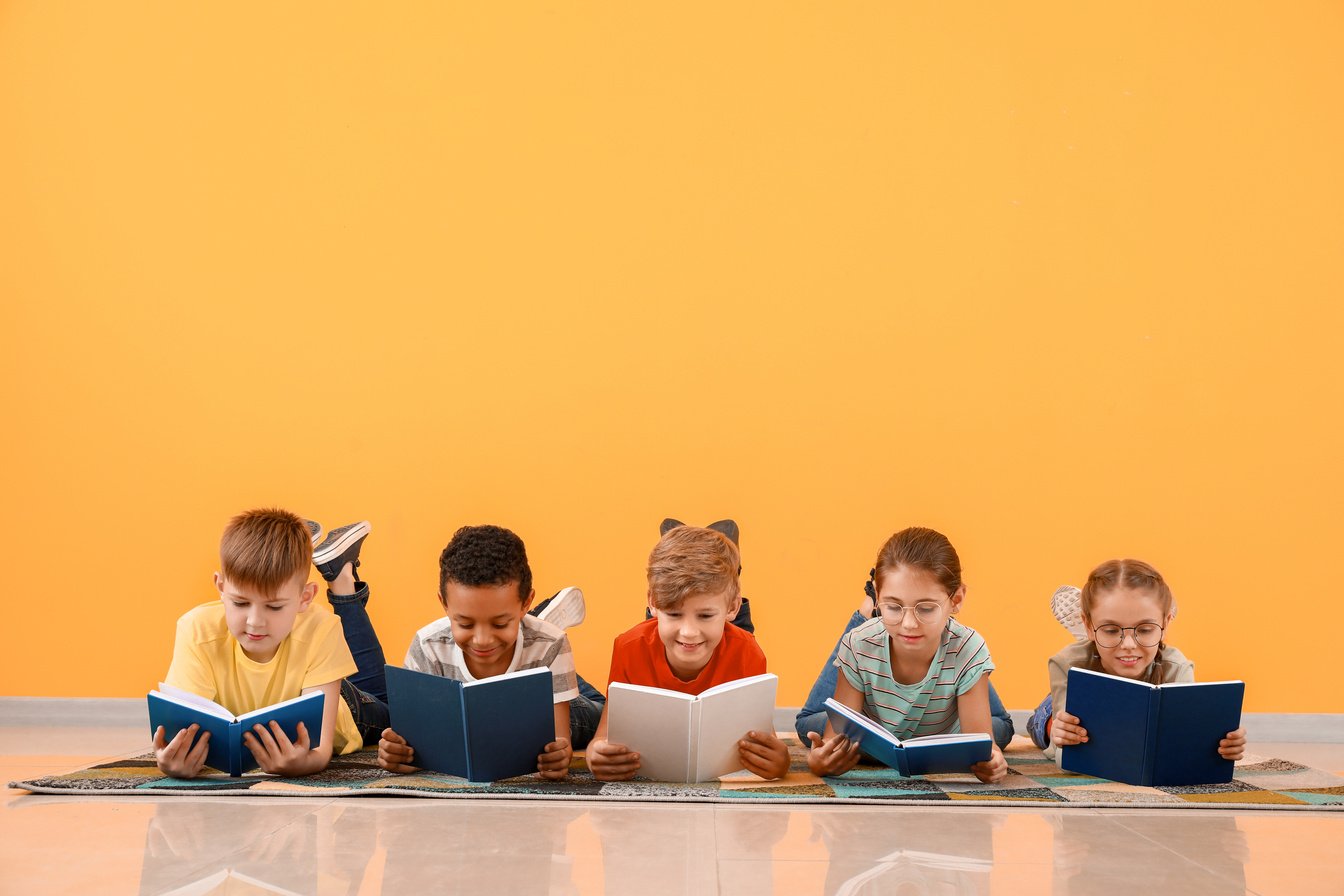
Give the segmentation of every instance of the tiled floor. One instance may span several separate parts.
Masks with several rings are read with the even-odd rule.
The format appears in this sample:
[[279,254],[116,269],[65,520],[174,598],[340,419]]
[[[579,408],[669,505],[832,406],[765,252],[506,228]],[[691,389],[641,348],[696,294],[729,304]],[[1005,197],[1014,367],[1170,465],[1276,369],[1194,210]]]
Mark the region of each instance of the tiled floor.
[[[6,789],[0,797],[0,893],[193,893],[410,894],[418,892],[613,894],[676,894],[1107,893],[1158,891],[1164,896],[1211,893],[1344,894],[1344,813],[1182,810],[1128,811],[888,807],[796,807],[375,799],[78,797],[31,795]],[[144,749],[138,726],[47,727],[0,726],[0,782],[65,770]],[[1344,744],[1258,744],[1257,751],[1344,773]]]

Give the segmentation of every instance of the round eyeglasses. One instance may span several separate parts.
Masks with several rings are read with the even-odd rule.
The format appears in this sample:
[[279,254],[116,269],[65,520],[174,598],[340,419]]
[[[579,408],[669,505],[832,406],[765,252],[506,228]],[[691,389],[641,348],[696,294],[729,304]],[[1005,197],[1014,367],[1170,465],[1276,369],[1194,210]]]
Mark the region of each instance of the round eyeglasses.
[[901,624],[904,619],[906,610],[912,610],[919,623],[928,624],[938,621],[943,611],[943,604],[932,601],[921,601],[909,607],[894,603],[882,603],[877,606],[885,622],[895,625]]
[[1146,623],[1137,626],[1129,627],[1122,627],[1115,625],[1105,625],[1097,627],[1093,631],[1095,642],[1099,647],[1112,648],[1122,645],[1126,632],[1131,632],[1136,645],[1143,647],[1155,647],[1162,641],[1164,626],[1153,623]]

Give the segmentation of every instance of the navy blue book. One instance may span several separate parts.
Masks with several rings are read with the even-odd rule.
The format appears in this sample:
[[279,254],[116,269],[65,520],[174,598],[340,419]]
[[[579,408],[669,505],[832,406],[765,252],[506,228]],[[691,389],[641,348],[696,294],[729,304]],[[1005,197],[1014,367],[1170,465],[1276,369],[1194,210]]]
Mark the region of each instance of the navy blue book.
[[224,707],[203,697],[161,683],[158,689],[147,694],[151,735],[160,725],[164,726],[166,740],[170,741],[179,732],[194,723],[201,726],[192,745],[206,732],[211,733],[205,764],[235,777],[258,767],[255,759],[243,742],[243,735],[259,723],[267,726],[276,720],[292,742],[298,740],[298,722],[304,722],[312,748],[320,744],[325,698],[321,692],[310,693],[236,717]]
[[864,753],[898,771],[904,776],[912,776],[945,773],[969,773],[970,765],[991,759],[992,737],[982,733],[964,733],[933,735],[900,740],[875,721],[829,697],[824,704],[832,729],[858,743]]
[[555,740],[552,675],[546,667],[513,672],[468,683],[388,665],[386,671],[391,726],[414,750],[413,765],[483,783],[533,773],[545,746]]
[[1087,743],[1060,747],[1061,769],[1139,786],[1184,786],[1231,782],[1235,763],[1218,755],[1218,744],[1227,733],[1239,728],[1245,685],[1241,681],[1170,683],[1156,685],[1075,667],[1069,670],[1066,708],[1089,734]]

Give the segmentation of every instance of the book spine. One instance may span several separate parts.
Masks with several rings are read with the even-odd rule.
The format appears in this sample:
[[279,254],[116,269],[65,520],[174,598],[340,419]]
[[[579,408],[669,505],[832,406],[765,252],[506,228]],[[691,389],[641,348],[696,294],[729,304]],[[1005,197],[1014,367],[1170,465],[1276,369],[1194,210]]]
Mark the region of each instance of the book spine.
[[687,778],[689,784],[698,781],[702,773],[699,764],[702,737],[701,733],[702,707],[701,701],[697,699],[689,704],[689,743],[688,747],[689,753],[688,771]]
[[1157,762],[1158,748],[1158,723],[1161,706],[1161,689],[1153,686],[1150,691],[1144,735],[1144,747],[1142,764],[1139,781],[1142,786],[1152,786]]
[[459,685],[458,694],[459,699],[460,721],[459,729],[465,762],[465,777],[470,781],[479,780],[476,776],[476,763],[473,756],[472,743],[468,709],[468,696],[464,689]]
[[241,776],[243,763],[242,752],[245,748],[242,739],[243,733],[242,722],[234,721],[228,725],[228,742],[227,746],[228,764],[227,773],[233,777]]

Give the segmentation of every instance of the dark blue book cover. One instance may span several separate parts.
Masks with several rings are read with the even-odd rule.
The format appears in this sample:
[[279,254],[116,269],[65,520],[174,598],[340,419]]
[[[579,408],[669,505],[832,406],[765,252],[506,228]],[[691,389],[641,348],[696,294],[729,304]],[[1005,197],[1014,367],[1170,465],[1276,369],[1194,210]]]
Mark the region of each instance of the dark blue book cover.
[[161,724],[165,729],[165,737],[169,742],[178,732],[194,724],[201,725],[193,744],[206,732],[211,733],[205,765],[236,777],[259,766],[243,741],[243,735],[256,724],[268,725],[273,720],[278,722],[291,741],[298,740],[298,722],[304,722],[312,748],[320,743],[325,696],[318,691],[235,717],[216,702],[161,684],[159,690],[148,693],[148,701],[151,735]]
[[413,765],[477,781],[492,781],[536,772],[538,754],[555,738],[552,677],[548,668],[533,669],[466,683],[390,665],[386,667],[391,726],[414,749]]
[[1240,680],[1194,684],[1174,683],[1160,686],[1160,708],[1155,741],[1155,756],[1152,782],[1154,786],[1176,786],[1196,784],[1229,783],[1233,778],[1235,763],[1220,756],[1217,751],[1222,737],[1239,727],[1245,686]]
[[962,734],[936,735],[900,740],[886,730],[877,722],[829,697],[824,704],[833,730],[859,743],[860,749],[869,757],[883,763],[907,776],[947,773],[969,773],[971,765],[988,760],[992,754],[992,738],[986,734]]
[[1182,786],[1230,782],[1234,763],[1217,755],[1218,743],[1226,733],[1239,727],[1244,684],[1239,682],[1151,684],[1083,669],[1069,669],[1066,708],[1088,732],[1088,742],[1060,748],[1059,767],[1068,771],[1140,786]]

